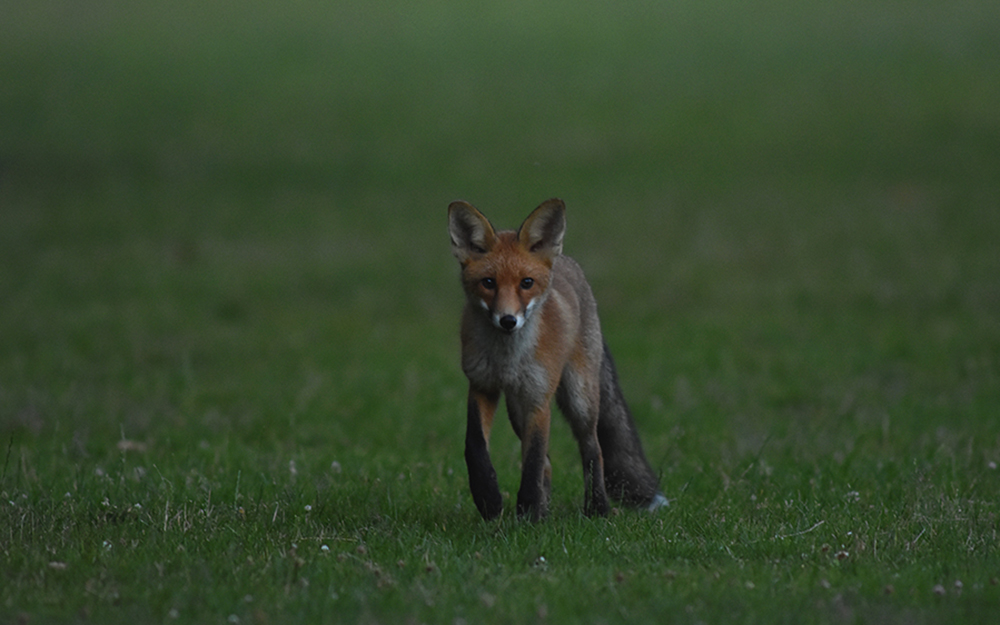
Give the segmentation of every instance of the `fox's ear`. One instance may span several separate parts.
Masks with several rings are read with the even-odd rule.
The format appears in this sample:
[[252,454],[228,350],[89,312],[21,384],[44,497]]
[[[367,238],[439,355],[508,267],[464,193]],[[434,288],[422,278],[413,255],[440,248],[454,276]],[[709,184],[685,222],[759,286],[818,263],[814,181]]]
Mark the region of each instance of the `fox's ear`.
[[522,245],[531,252],[553,258],[561,254],[566,225],[565,214],[565,206],[562,200],[554,198],[544,202],[533,211],[522,224],[518,232],[518,236]]
[[484,254],[492,248],[495,242],[495,231],[486,217],[473,206],[463,201],[455,201],[450,204],[448,209],[449,225],[452,253],[463,263],[473,256]]

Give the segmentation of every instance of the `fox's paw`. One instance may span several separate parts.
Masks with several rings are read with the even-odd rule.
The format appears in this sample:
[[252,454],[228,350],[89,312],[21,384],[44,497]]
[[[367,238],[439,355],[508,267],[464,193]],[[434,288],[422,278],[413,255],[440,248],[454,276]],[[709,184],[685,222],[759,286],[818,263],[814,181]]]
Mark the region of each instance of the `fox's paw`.
[[658,509],[669,506],[669,502],[662,492],[657,492],[654,496],[652,500],[647,507],[647,511],[652,512],[656,512]]

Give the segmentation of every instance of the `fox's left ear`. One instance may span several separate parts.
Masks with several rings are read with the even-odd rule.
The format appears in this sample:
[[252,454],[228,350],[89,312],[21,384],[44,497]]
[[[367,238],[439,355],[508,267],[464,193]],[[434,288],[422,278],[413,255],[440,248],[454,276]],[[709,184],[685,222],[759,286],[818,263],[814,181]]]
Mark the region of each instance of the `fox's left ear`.
[[473,257],[487,253],[494,245],[496,241],[496,235],[493,227],[485,216],[473,206],[463,201],[455,201],[450,204],[448,209],[449,225],[449,231],[453,255],[463,264]]
[[518,234],[519,240],[523,246],[531,252],[541,254],[549,258],[553,258],[561,254],[566,225],[565,214],[565,204],[561,199],[553,198],[544,202],[539,206],[528,216],[519,229]]

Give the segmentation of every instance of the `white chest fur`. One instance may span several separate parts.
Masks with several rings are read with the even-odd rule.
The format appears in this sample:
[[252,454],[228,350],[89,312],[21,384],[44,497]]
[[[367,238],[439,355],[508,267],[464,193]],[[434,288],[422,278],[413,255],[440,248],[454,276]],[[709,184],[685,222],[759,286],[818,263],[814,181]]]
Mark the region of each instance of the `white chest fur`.
[[546,370],[538,362],[535,355],[538,332],[538,319],[530,316],[524,326],[510,334],[498,329],[483,315],[477,314],[470,324],[463,349],[462,367],[465,373],[473,385],[485,390],[497,391],[516,396],[543,396],[548,385]]

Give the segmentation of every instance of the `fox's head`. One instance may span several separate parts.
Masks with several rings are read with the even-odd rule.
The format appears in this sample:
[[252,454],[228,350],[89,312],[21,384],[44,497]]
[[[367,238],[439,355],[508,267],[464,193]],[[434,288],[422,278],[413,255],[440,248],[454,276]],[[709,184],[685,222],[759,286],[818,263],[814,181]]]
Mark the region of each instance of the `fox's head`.
[[449,228],[452,251],[462,266],[462,281],[469,302],[484,310],[496,328],[511,333],[521,329],[545,299],[549,285],[553,260],[561,254],[565,225],[565,206],[562,200],[550,199],[543,203],[530,214],[517,231],[509,230],[495,231],[488,219],[478,210],[464,201],[453,202],[449,207]]

